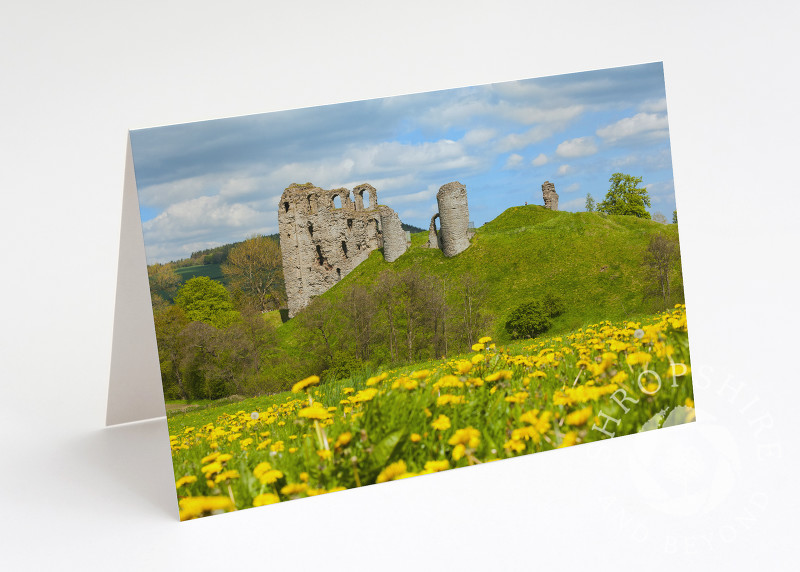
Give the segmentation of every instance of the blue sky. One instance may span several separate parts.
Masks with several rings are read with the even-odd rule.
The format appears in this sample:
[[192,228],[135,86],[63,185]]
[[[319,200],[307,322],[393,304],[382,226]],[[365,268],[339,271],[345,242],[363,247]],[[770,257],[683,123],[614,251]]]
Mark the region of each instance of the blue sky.
[[254,234],[277,233],[277,210],[281,192],[293,182],[310,182],[327,189],[370,183],[377,188],[380,203],[394,208],[404,222],[427,229],[431,216],[437,211],[435,194],[444,183],[458,181],[466,185],[471,219],[478,227],[513,205],[542,204],[541,184],[548,179],[555,184],[561,210],[583,211],[587,192],[599,202],[605,196],[612,173],[621,172],[643,177],[652,199],[651,213],[662,212],[669,220],[675,205],[663,69],[661,62],[564,75],[132,131],[131,138],[148,263],[175,260],[202,249],[244,239]]

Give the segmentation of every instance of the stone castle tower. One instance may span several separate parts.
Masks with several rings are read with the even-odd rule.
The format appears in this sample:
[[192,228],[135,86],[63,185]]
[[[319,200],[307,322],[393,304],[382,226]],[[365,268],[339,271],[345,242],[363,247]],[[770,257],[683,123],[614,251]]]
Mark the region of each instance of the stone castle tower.
[[558,210],[558,199],[559,197],[555,190],[554,184],[546,180],[542,185],[542,191],[545,209],[546,208],[556,211]]
[[282,194],[278,210],[279,233],[283,260],[283,269],[290,317],[295,315],[310,302],[311,298],[325,292],[366,259],[373,250],[383,247],[385,260],[393,262],[408,249],[406,237],[397,213],[389,207],[378,205],[376,189],[367,183],[354,187],[352,200],[350,190],[344,188],[325,190],[307,183],[290,185]]
[[[442,186],[437,194],[437,200],[439,212],[432,216],[429,231],[429,239],[426,247],[441,249],[445,256],[450,257],[455,256],[470,246],[470,240],[474,234],[469,227],[469,214],[466,187],[458,182],[451,182]],[[436,224],[437,217],[440,221],[441,228],[437,233]]]

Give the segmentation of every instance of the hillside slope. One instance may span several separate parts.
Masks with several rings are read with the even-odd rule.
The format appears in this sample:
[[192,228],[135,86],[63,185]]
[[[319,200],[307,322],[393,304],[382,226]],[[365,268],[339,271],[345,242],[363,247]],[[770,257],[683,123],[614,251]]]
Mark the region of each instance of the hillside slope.
[[[347,286],[355,281],[370,285],[384,269],[399,273],[411,267],[440,276],[449,275],[456,281],[468,272],[488,286],[487,306],[496,318],[489,334],[499,340],[508,339],[503,326],[511,310],[522,303],[550,293],[562,296],[568,311],[554,321],[551,333],[570,330],[596,321],[629,319],[661,308],[660,300],[645,297],[646,277],[642,259],[652,236],[659,233],[675,240],[678,236],[677,225],[666,225],[629,216],[615,216],[583,212],[577,213],[552,211],[540,206],[531,205],[510,208],[490,222],[478,228],[469,248],[454,258],[445,258],[441,251],[424,248],[428,232],[413,234],[411,248],[394,263],[386,263],[378,250],[324,295],[336,300]],[[291,321],[281,327],[281,337],[291,344],[293,326]],[[675,279],[676,301],[683,300],[680,282]]]

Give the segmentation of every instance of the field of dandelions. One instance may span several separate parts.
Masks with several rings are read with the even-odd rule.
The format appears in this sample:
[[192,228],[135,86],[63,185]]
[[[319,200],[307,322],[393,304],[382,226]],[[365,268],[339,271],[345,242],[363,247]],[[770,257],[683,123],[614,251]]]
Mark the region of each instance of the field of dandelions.
[[503,349],[484,336],[467,356],[388,371],[365,379],[355,378],[320,384],[316,375],[296,382],[291,392],[251,399],[231,405],[172,415],[168,421],[181,520],[188,519],[405,478],[624,435],[695,420],[685,308],[679,305],[647,322],[598,323],[567,335],[517,342]]

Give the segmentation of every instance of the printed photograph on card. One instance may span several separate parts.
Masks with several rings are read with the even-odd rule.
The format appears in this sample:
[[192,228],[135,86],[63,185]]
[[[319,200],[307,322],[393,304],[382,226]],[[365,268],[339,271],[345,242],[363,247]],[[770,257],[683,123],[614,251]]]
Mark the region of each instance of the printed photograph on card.
[[180,518],[186,520],[450,470],[692,422],[695,414],[663,65],[639,65],[137,130],[130,133]]

